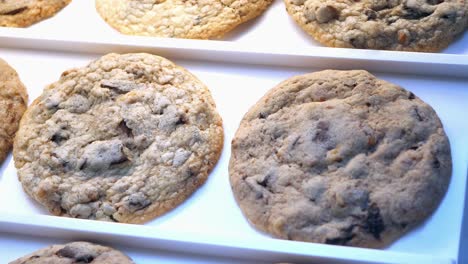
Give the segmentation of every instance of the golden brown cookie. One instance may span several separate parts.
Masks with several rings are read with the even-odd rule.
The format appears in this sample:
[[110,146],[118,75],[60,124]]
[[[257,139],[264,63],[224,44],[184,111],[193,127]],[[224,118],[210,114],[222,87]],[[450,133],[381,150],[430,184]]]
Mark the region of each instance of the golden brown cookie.
[[64,72],[60,79],[46,88],[41,96],[35,100],[23,117],[15,142],[14,156],[19,178],[26,192],[55,215],[130,223],[142,223],[150,220],[177,206],[204,183],[219,158],[223,144],[223,134],[222,121],[215,108],[215,104],[207,87],[186,70],[161,57],[148,54],[109,54],[83,67]]
[[360,1],[348,0],[284,0],[289,13],[298,24],[309,34],[323,44],[333,47],[413,51],[437,51],[446,47],[458,36],[464,32],[468,25],[468,2],[464,0],[364,0]]
[[27,106],[28,98],[26,89],[20,80],[18,75],[15,70],[10,67],[4,60],[0,59],[0,164],[4,160],[7,154],[10,150],[13,144],[13,140],[21,118]]
[[224,34],[233,29],[240,24],[254,18],[259,15],[271,4],[272,0],[229,0],[225,1],[211,0],[198,1],[166,0],[96,0],[96,9],[106,22],[122,33],[132,35],[198,39],[221,38]]
[[54,15],[71,2],[71,0],[0,0],[0,26],[11,27],[27,27],[33,24],[50,17]]
[[410,92],[398,86],[379,79],[365,71],[339,71],[329,70],[294,77],[282,82],[265,95],[244,117],[232,143],[232,153],[229,168],[231,185],[236,199],[245,215],[255,227],[280,238],[338,245],[378,248],[385,247],[422,222],[433,213],[447,190],[452,171],[450,145],[439,118],[432,108]]

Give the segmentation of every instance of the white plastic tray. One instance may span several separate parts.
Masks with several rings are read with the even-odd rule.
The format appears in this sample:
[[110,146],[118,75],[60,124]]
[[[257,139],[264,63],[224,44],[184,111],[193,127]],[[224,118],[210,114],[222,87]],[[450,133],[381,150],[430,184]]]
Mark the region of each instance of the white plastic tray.
[[[23,193],[10,157],[0,171],[0,231],[70,240],[83,239],[134,247],[151,248],[227,257],[249,259],[253,262],[279,262],[310,263],[314,261],[321,263],[455,263],[460,251],[463,209],[465,202],[466,171],[468,163],[468,122],[462,121],[468,99],[468,78],[449,77],[449,72],[435,76],[430,72],[430,62],[418,61],[423,68],[415,72],[423,75],[406,75],[390,73],[396,67],[404,67],[408,63],[400,60],[388,65],[380,56],[371,59],[344,58],[302,54],[298,56],[286,54],[238,50],[234,52],[220,48],[213,51],[177,46],[178,41],[175,48],[163,47],[163,53],[195,74],[210,88],[224,122],[225,134],[225,146],[220,161],[204,186],[179,207],[165,215],[144,225],[131,225],[74,219],[51,216]],[[451,143],[454,170],[448,193],[434,215],[421,226],[403,237],[385,250],[374,250],[278,240],[256,231],[245,220],[233,198],[229,184],[227,166],[230,154],[230,141],[244,113],[268,90],[281,81],[291,76],[330,67],[330,65],[343,66],[350,68],[365,64],[369,70],[373,65],[382,72],[372,71],[379,77],[398,84],[412,91],[432,106],[440,116]],[[32,48],[47,44],[40,49],[28,50],[0,48],[0,56],[16,68],[29,91],[31,100],[37,97],[46,85],[58,79],[63,70],[83,65],[105,53],[115,51],[139,51],[160,52],[162,48],[138,44],[122,44],[83,42],[81,47],[65,41],[43,38],[30,39]],[[8,45],[0,41],[0,46],[24,47],[25,34],[8,37]],[[467,65],[456,61],[443,64],[449,69],[463,73]],[[321,61],[313,67],[285,67],[289,64],[314,65],[314,61]],[[245,63],[239,64],[227,63],[242,55]],[[192,60],[182,60],[180,54],[185,54]],[[209,62],[213,56],[221,56],[214,62]],[[75,47],[79,52],[66,52]],[[277,63],[288,59],[288,64]]]

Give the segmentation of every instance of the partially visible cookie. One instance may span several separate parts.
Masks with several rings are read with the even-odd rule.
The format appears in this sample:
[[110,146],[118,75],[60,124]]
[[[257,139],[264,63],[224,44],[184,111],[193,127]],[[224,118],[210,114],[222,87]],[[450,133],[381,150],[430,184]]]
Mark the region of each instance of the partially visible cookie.
[[452,171],[450,145],[439,118],[432,108],[410,92],[398,86],[379,79],[365,71],[337,71],[329,70],[294,77],[282,82],[265,95],[244,117],[232,142],[232,152],[229,168],[230,180],[235,197],[245,215],[255,227],[280,238],[338,245],[383,248],[425,220],[436,208],[447,190]]
[[9,66],[4,60],[0,59],[0,163],[2,163],[13,144],[13,140],[21,118],[27,106],[28,98],[26,89],[22,83],[16,71]]
[[240,24],[254,18],[259,15],[271,4],[272,0],[229,0],[225,1],[209,0],[200,1],[160,0],[138,1],[140,0],[96,0],[96,9],[104,20],[113,27],[122,33],[132,35],[199,39],[220,38],[226,33],[230,31]]
[[65,71],[59,80],[46,88],[41,96],[32,103],[22,120],[15,141],[14,156],[19,178],[25,191],[55,215],[79,218],[131,223],[144,223],[176,207],[206,181],[207,177],[219,158],[223,144],[223,134],[222,121],[215,108],[215,104],[207,87],[188,71],[161,57],[149,54],[108,54],[84,67]]
[[9,27],[27,27],[33,24],[50,17],[54,15],[71,2],[71,0],[0,0],[0,26]]
[[9,263],[10,264],[75,264],[82,263],[105,264],[133,264],[134,262],[127,256],[121,252],[112,248],[99,245],[87,242],[73,242],[62,245],[53,245],[37,251]]
[[446,47],[458,36],[464,32],[468,25],[468,2],[464,0],[366,0],[359,1],[349,0],[338,1],[329,0],[285,0],[287,11],[300,26],[322,44],[334,47],[394,50],[426,52],[438,51]]

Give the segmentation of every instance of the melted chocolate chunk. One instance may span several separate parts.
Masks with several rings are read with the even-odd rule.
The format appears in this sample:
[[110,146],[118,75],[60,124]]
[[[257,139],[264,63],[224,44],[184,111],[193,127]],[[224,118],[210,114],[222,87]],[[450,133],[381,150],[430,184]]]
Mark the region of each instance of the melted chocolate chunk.
[[384,223],[381,216],[379,207],[375,204],[371,204],[371,205],[368,209],[367,215],[366,219],[365,230],[373,235],[376,239],[380,239],[380,234],[384,231],[385,227]]

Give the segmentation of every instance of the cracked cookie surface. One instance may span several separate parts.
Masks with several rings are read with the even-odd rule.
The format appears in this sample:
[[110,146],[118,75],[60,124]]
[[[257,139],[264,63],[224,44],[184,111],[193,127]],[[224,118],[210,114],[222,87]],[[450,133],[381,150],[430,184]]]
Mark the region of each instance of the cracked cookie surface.
[[230,180],[234,195],[244,214],[255,227],[280,238],[338,245],[378,248],[384,247],[423,221],[435,210],[445,193],[450,180],[452,167],[449,141],[437,116],[433,109],[413,94],[398,86],[378,79],[365,71],[335,71],[329,70],[291,78],[281,83],[265,95],[244,117],[232,142],[232,152],[229,167]]
[[70,0],[4,0],[0,0],[0,26],[13,27],[27,27],[33,24],[50,17],[54,15],[66,6],[72,1]]
[[14,147],[14,156],[19,178],[26,192],[55,215],[130,223],[143,223],[166,212],[182,202],[204,182],[219,158],[223,143],[222,121],[215,108],[215,104],[207,87],[186,70],[161,57],[148,54],[109,54],[83,67],[64,72],[59,81],[46,88],[41,96],[33,102],[21,121]]
[[96,0],[96,8],[98,12],[105,21],[123,34],[165,37],[201,39],[220,38],[226,33],[242,23],[254,18],[259,15],[271,4],[272,0],[206,0],[198,1],[190,0],[188,1],[176,0]]
[[468,26],[468,2],[464,0],[364,0],[360,1],[348,0],[284,0],[288,12],[300,26],[322,44],[335,47],[394,50],[426,52],[438,51],[446,47],[458,36],[463,33]]
[[43,249],[34,252],[28,255],[11,262],[9,264],[69,264],[82,263],[105,264],[113,264],[117,263],[122,264],[132,264],[134,263],[130,258],[119,251],[112,248],[99,245],[87,242],[74,242],[62,245],[53,245]]
[[4,60],[0,59],[0,164],[2,163],[13,145],[13,140],[21,118],[27,107],[28,97],[26,89],[19,78],[19,77],[15,70],[8,65]]

